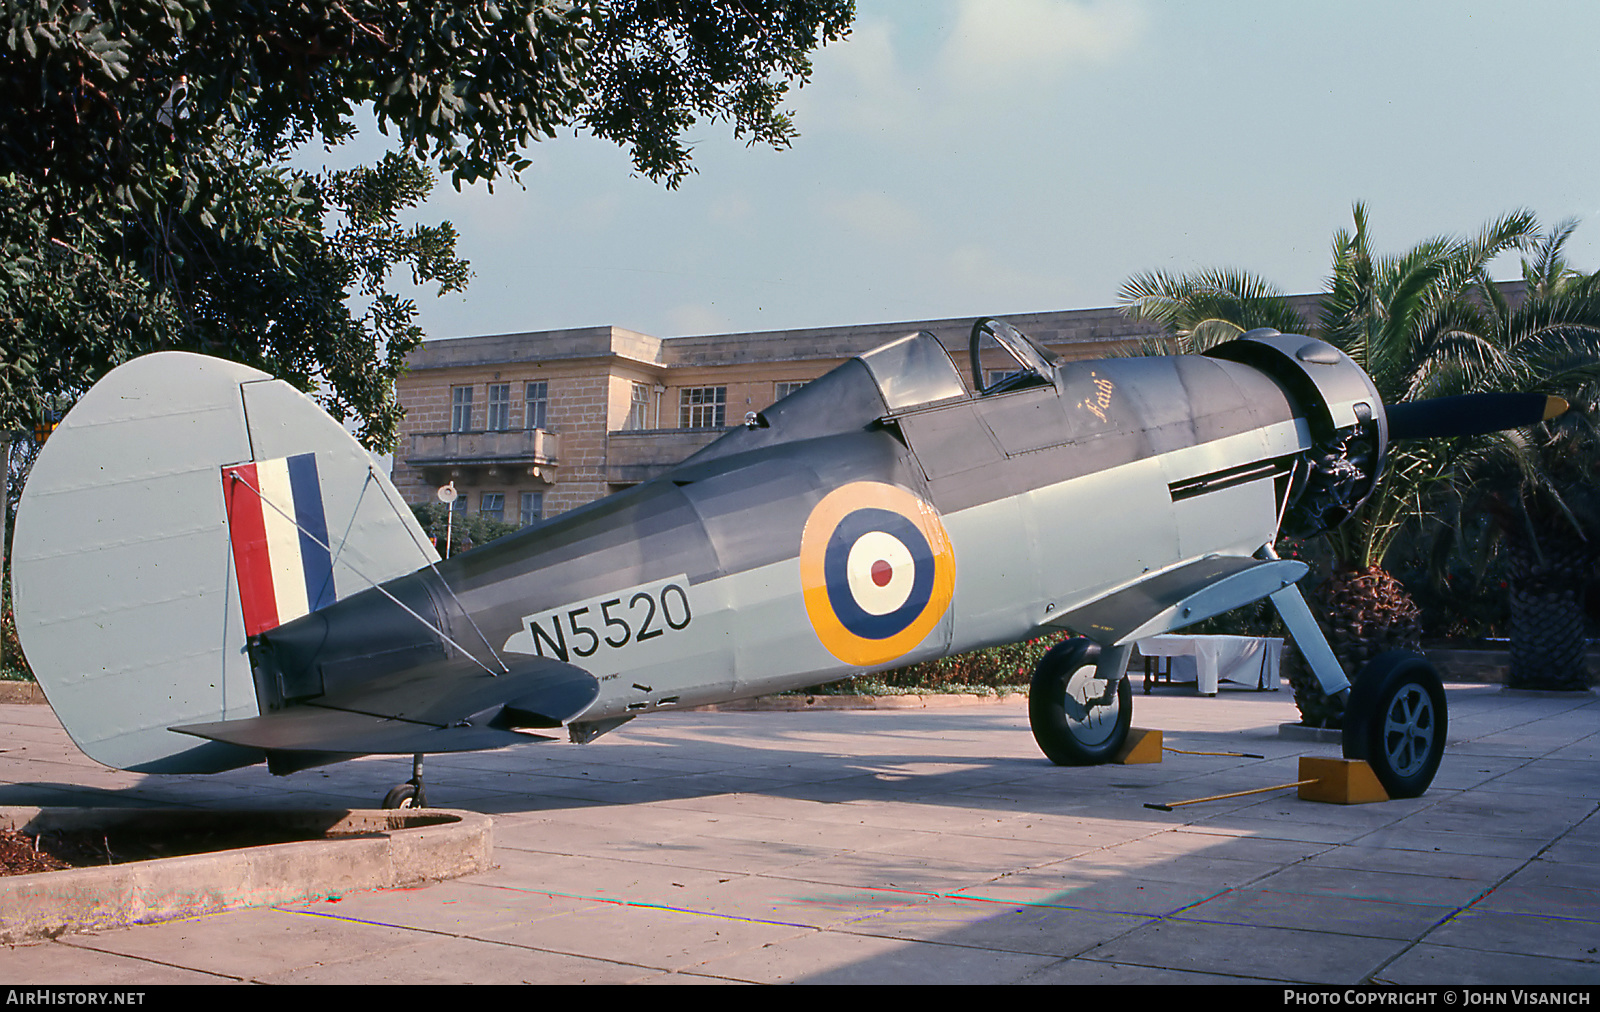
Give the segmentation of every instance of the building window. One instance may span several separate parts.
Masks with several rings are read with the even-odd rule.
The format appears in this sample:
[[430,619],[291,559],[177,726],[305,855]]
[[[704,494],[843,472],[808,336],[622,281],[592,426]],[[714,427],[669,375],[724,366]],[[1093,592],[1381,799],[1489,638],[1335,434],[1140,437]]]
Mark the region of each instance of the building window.
[[472,431],[472,401],[473,387],[452,387],[452,400],[451,431],[456,432]]
[[679,428],[725,428],[726,386],[682,388],[680,392]]
[[481,516],[499,521],[504,521],[504,493],[496,492],[486,492],[481,495],[479,512]]
[[791,395],[806,385],[806,381],[788,381],[775,383],[775,400],[781,400]]
[[1020,374],[1021,370],[1014,369],[1006,370],[986,370],[985,390],[989,389],[1004,380]]
[[526,402],[525,429],[547,429],[548,389],[548,381],[538,381],[526,383]]
[[627,420],[626,429],[632,431],[648,429],[648,413],[651,388],[649,384],[634,382],[632,386],[629,416]]
[[526,526],[542,519],[543,503],[543,492],[522,492],[520,498],[520,524]]
[[510,384],[490,384],[488,388],[487,413],[486,429],[494,431],[510,429]]

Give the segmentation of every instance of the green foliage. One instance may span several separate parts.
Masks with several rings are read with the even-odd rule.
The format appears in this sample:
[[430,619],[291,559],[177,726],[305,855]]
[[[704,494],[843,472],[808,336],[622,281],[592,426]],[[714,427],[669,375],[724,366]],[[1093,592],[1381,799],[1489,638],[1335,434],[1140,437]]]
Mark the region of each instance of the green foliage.
[[[855,12],[849,0],[482,0],[453,4],[415,4],[386,0],[30,0],[0,6],[0,362],[0,431],[24,430],[72,402],[111,368],[142,353],[178,348],[254,365],[313,394],[371,449],[392,449],[401,415],[392,390],[407,353],[421,341],[414,304],[387,290],[392,271],[444,293],[463,289],[470,275],[449,223],[405,228],[400,218],[426,198],[438,170],[456,185],[516,178],[530,165],[525,148],[564,127],[585,130],[629,148],[639,172],[672,187],[693,171],[683,134],[701,120],[726,122],[737,136],[783,148],[795,129],[779,107],[791,85],[809,79],[813,48],[845,37]],[[332,146],[352,137],[362,107],[398,145],[376,165],[340,172],[310,173],[289,168],[286,157],[312,141]]]
[[33,680],[31,670],[28,666],[17,635],[10,588],[9,571],[6,579],[0,582],[0,681],[21,680]]
[[[1330,278],[1316,327],[1307,327],[1272,284],[1239,271],[1204,271],[1182,276],[1154,273],[1137,276],[1123,287],[1121,302],[1129,315],[1166,324],[1180,349],[1195,352],[1259,326],[1312,333],[1344,349],[1373,379],[1385,403],[1479,391],[1560,390],[1592,371],[1600,341],[1600,303],[1594,284],[1542,292],[1536,285],[1514,310],[1486,273],[1487,264],[1500,253],[1539,242],[1538,226],[1530,212],[1516,211],[1488,224],[1475,235],[1435,237],[1397,255],[1380,255],[1372,250],[1366,207],[1357,203],[1352,227],[1334,236]],[[1363,569],[1379,564],[1409,520],[1428,511],[1431,495],[1455,476],[1473,440],[1411,440],[1390,447],[1389,464],[1375,492],[1348,522],[1327,536],[1338,566]],[[1528,278],[1569,276],[1556,244],[1523,268]],[[1570,236],[1572,223],[1564,223],[1551,235]]]
[[779,109],[791,82],[807,83],[813,70],[809,55],[817,45],[845,38],[855,14],[850,0],[742,0],[736,3],[708,3],[703,0],[613,0],[596,6],[590,89],[579,116],[580,125],[594,134],[631,148],[637,169],[648,177],[676,187],[692,169],[685,133],[699,118],[730,124],[736,137],[782,149],[798,135],[790,117]]
[[[1562,252],[1577,223],[1568,220],[1541,234],[1532,214],[1519,210],[1490,223],[1473,236],[1440,236],[1392,256],[1373,252],[1366,207],[1355,205],[1352,226],[1334,236],[1330,277],[1315,327],[1296,326],[1281,295],[1265,281],[1235,272],[1202,272],[1185,276],[1142,274],[1123,287],[1123,304],[1130,315],[1165,323],[1182,350],[1199,350],[1257,326],[1308,331],[1341,347],[1370,374],[1385,404],[1464,393],[1534,391],[1567,396],[1578,408],[1545,425],[1482,437],[1407,441],[1390,446],[1387,469],[1371,497],[1345,524],[1317,540],[1325,557],[1320,569],[1347,582],[1381,583],[1380,563],[1405,575],[1436,635],[1469,636],[1508,632],[1517,641],[1517,608],[1520,574],[1557,573],[1567,596],[1579,590],[1570,574],[1592,566],[1591,543],[1600,543],[1600,501],[1595,494],[1600,447],[1591,403],[1600,377],[1600,277],[1573,270]],[[1379,637],[1392,603],[1398,611],[1410,603],[1375,593],[1359,596],[1360,621],[1330,614],[1333,641]],[[1523,249],[1523,292],[1508,292],[1489,278],[1486,267],[1499,253]]]
[[[179,199],[155,215],[101,204],[52,220],[39,185],[15,175],[0,178],[0,351],[0,426],[30,428],[48,406],[64,408],[114,365],[147,351],[181,349],[216,355],[256,366],[318,395],[330,414],[359,421],[358,433],[369,446],[387,449],[397,436],[400,413],[392,389],[407,352],[421,341],[414,305],[382,289],[395,266],[409,267],[414,281],[439,283],[442,292],[459,289],[466,283],[466,264],[454,257],[455,234],[449,226],[401,228],[398,216],[425,197],[432,180],[416,161],[392,153],[374,167],[311,175],[274,167],[248,151],[234,150],[228,186],[206,207],[184,211]],[[347,299],[355,295],[369,300],[359,315]]]
[[1063,632],[1049,634],[1033,639],[936,659],[904,667],[862,676],[858,678],[797,690],[800,694],[888,694],[916,691],[970,692],[976,690],[999,690],[1029,685],[1034,667],[1046,652],[1070,634]]
[[[529,164],[523,149],[563,127],[581,128],[630,148],[641,173],[674,186],[690,171],[691,152],[680,136],[700,119],[728,122],[737,136],[783,147],[795,133],[779,106],[792,82],[809,79],[811,49],[846,36],[855,11],[849,0],[592,0],[484,0],[446,5],[354,0],[304,0],[267,4],[229,0],[46,0],[11,5],[0,26],[10,101],[0,115],[0,160],[38,165],[60,188],[100,196],[109,182],[126,202],[154,206],[171,145],[211,151],[233,130],[246,133],[249,147],[273,159],[313,138],[332,145],[351,137],[353,109],[366,105],[404,150],[442,167],[457,185],[516,175]],[[187,104],[162,112],[178,85],[187,85]]]
[[426,534],[432,537],[442,556],[447,530],[450,538],[450,551],[452,555],[483,545],[522,529],[517,524],[501,521],[479,513],[457,510],[453,521],[447,524],[447,509],[441,502],[411,504],[411,510]]
[[[335,417],[354,419],[363,442],[380,451],[393,445],[399,414],[390,389],[406,354],[420,339],[413,305],[385,290],[391,270],[410,269],[413,280],[454,292],[468,280],[450,225],[402,229],[398,215],[427,196],[432,164],[461,184],[517,177],[529,164],[524,148],[564,127],[588,130],[630,148],[640,171],[672,187],[693,169],[681,134],[701,119],[726,121],[738,136],[782,147],[794,131],[778,107],[791,83],[809,78],[811,49],[847,34],[854,7],[843,0],[741,0],[737,3],[503,0],[447,5],[315,0],[262,4],[233,0],[42,0],[6,5],[0,19],[0,260],[0,425],[23,427],[39,417],[46,395],[72,399],[114,364],[144,352],[178,347],[251,363],[317,394]],[[313,175],[286,168],[286,155],[313,140],[332,145],[351,137],[357,108],[368,107],[400,148],[374,167]]]
[[[1306,322],[1279,290],[1264,280],[1239,271],[1211,269],[1180,276],[1161,271],[1138,274],[1124,284],[1118,296],[1125,313],[1132,318],[1164,324],[1171,331],[1179,351],[1196,354],[1258,327],[1270,327],[1286,333],[1305,332]],[[1148,349],[1153,354],[1171,354],[1173,349],[1166,347]]]

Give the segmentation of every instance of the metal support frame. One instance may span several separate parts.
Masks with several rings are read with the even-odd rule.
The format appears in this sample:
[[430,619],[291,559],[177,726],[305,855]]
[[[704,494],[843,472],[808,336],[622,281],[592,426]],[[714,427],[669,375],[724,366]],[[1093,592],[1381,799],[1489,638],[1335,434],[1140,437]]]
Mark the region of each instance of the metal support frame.
[[[1348,700],[1350,683],[1320,628],[1313,617],[1297,584],[1289,584],[1276,592],[1268,595],[1294,642],[1316,678],[1323,693],[1327,696],[1337,698],[1341,705]],[[1279,558],[1270,541],[1255,552],[1258,558],[1275,560]]]
[[1096,678],[1108,683],[1108,690],[1111,694],[1110,699],[1115,699],[1116,685],[1125,675],[1133,647],[1132,642],[1120,645],[1102,647],[1096,664]]
[[1316,623],[1297,585],[1291,584],[1269,597],[1325,695],[1332,697],[1348,692],[1350,684],[1325,637]]

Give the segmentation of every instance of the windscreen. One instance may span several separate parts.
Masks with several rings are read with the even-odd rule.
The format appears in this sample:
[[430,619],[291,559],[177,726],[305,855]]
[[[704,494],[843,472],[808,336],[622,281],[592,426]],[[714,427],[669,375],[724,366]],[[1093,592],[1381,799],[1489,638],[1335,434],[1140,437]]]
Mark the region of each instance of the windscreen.
[[923,331],[905,337],[858,356],[870,370],[891,412],[935,401],[964,396],[966,391],[958,370],[944,347],[933,334]]

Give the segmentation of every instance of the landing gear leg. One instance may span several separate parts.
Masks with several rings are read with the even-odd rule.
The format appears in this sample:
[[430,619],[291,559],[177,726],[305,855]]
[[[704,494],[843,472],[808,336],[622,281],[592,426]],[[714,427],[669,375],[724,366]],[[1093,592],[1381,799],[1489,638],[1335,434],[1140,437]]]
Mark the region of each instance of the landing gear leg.
[[382,807],[387,809],[427,808],[424,784],[422,778],[422,773],[424,754],[418,753],[413,755],[413,774],[411,780],[390,790],[384,799]]
[[1399,650],[1379,656],[1361,669],[1351,687],[1298,590],[1293,584],[1270,597],[1326,695],[1344,704],[1343,757],[1366,761],[1391,798],[1420,797],[1432,782],[1442,758],[1447,730],[1446,698],[1435,668],[1421,656]]

